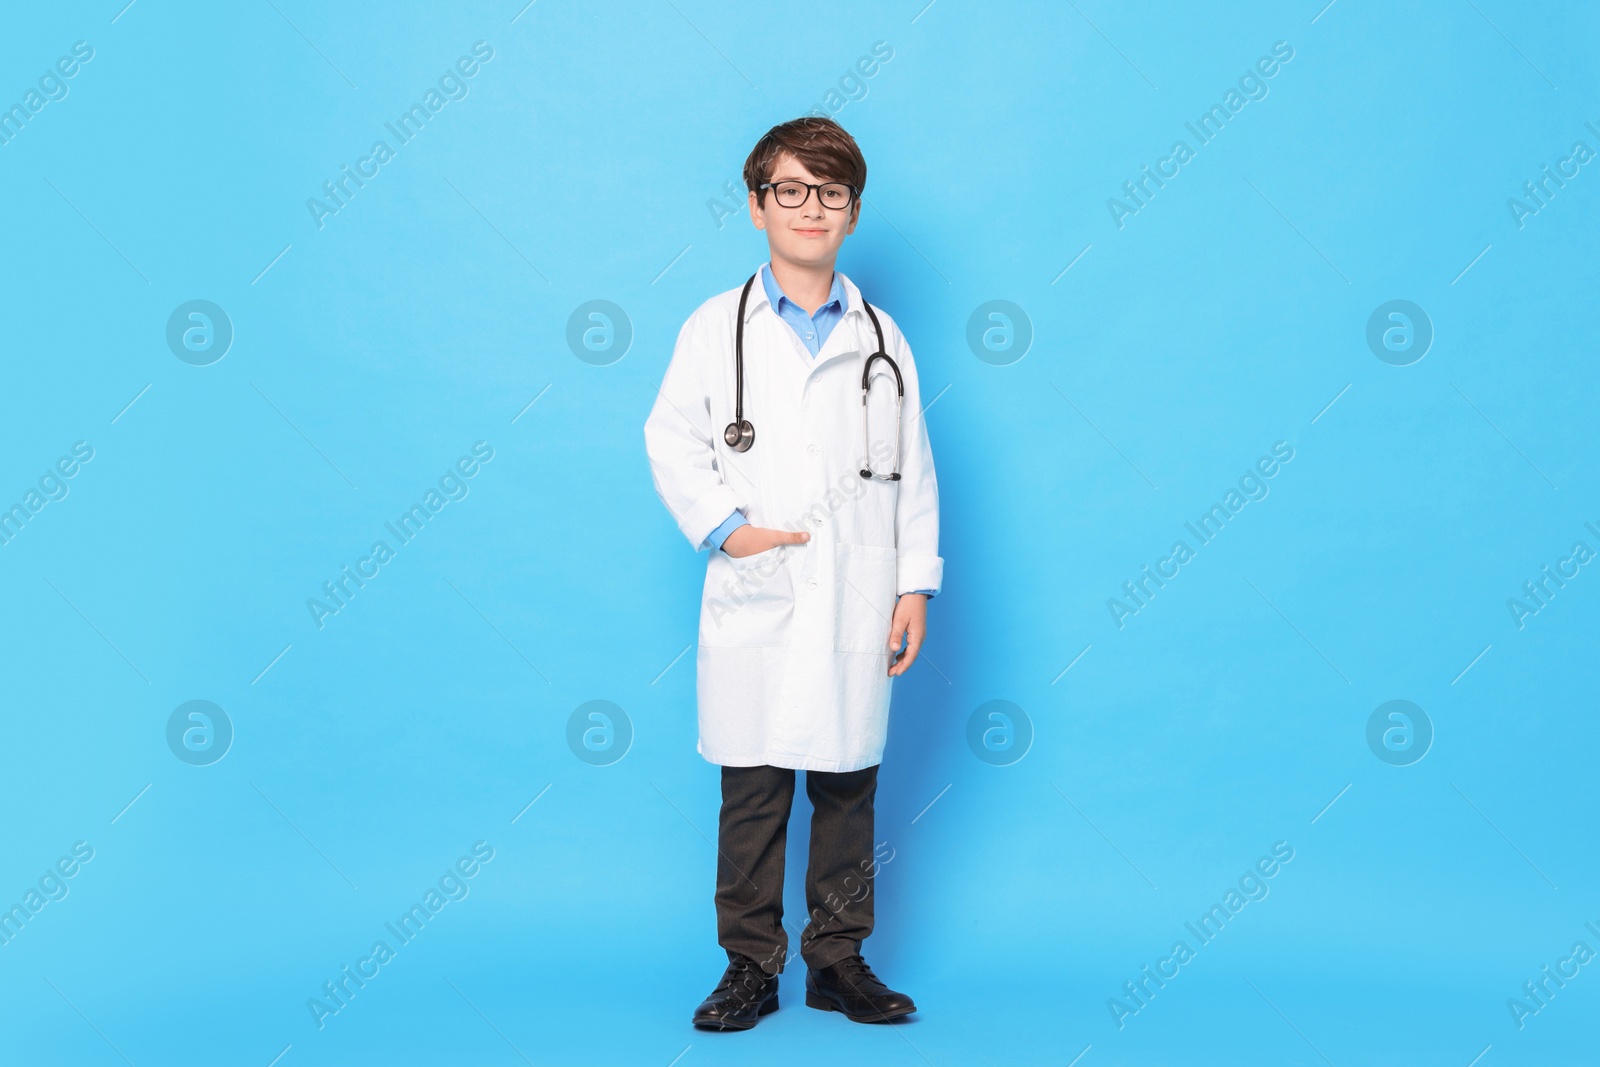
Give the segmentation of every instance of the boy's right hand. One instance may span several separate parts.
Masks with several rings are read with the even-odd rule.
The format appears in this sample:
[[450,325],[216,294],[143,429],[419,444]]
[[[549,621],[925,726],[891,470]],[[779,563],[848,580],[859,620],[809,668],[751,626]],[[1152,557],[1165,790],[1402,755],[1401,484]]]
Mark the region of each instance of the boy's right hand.
[[758,527],[748,523],[735,529],[723,543],[722,550],[732,557],[740,558],[760,553],[781,545],[803,543],[809,540],[809,533],[802,531],[790,531]]

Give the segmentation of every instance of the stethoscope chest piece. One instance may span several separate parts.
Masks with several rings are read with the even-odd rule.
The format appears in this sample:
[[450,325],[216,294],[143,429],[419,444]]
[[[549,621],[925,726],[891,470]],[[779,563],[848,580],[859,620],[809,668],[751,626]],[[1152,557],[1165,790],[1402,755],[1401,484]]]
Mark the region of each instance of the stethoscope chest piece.
[[741,420],[729,423],[724,432],[724,439],[727,445],[738,452],[746,452],[752,447],[754,439],[754,429],[750,420]]

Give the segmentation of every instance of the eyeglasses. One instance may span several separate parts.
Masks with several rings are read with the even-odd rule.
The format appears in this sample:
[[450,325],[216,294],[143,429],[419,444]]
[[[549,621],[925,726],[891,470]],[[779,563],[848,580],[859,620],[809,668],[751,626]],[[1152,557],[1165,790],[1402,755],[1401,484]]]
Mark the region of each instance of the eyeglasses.
[[765,183],[759,186],[760,190],[773,189],[777,203],[784,208],[798,208],[808,200],[812,189],[817,191],[819,203],[829,209],[844,210],[851,206],[856,196],[856,188],[846,183],[833,182],[814,185],[797,181],[783,181],[775,183]]

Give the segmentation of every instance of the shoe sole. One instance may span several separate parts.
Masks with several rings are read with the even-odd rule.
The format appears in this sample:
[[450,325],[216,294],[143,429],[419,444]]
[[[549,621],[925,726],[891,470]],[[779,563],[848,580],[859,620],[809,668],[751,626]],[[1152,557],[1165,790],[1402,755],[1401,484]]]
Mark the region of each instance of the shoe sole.
[[770,999],[762,1004],[758,1010],[757,1018],[747,1023],[731,1023],[721,1020],[693,1021],[695,1028],[708,1031],[744,1031],[753,1028],[760,1017],[770,1014],[779,1008],[778,996],[774,994]]
[[912,1014],[917,1010],[914,1006],[889,1013],[876,1013],[869,1015],[855,1015],[848,1012],[833,1002],[815,993],[807,991],[805,1001],[807,1006],[816,1009],[837,1012],[854,1022],[863,1023],[878,1023],[891,1021]]

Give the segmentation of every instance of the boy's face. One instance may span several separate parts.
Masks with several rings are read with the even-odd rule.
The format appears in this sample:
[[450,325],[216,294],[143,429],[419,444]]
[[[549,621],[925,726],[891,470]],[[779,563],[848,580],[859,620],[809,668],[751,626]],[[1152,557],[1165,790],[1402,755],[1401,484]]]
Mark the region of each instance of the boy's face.
[[[786,208],[777,204],[773,189],[750,193],[750,214],[756,228],[767,232],[772,255],[797,265],[813,267],[831,267],[846,236],[853,232],[859,217],[860,203],[858,196],[846,212],[821,206],[817,191],[811,191],[805,203],[796,208]],[[782,153],[775,160],[767,181],[773,183],[790,180],[816,185],[840,179],[829,176],[814,175],[789,153]]]

